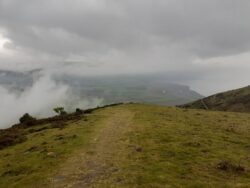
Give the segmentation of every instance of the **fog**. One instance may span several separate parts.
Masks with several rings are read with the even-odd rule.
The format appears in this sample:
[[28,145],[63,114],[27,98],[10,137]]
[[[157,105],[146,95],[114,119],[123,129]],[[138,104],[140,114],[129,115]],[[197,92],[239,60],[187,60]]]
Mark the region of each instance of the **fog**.
[[56,115],[52,110],[56,107],[65,107],[65,110],[70,112],[77,108],[88,108],[96,106],[101,104],[102,99],[94,98],[89,99],[85,98],[79,98],[79,96],[73,94],[71,90],[68,85],[64,85],[56,82],[52,79],[50,75],[42,75],[36,80],[35,80],[32,86],[25,89],[23,92],[19,93],[7,90],[6,88],[0,87],[0,102],[1,106],[0,111],[1,116],[0,121],[0,128],[4,128],[8,127],[13,124],[18,123],[18,119],[26,112],[33,116],[37,118],[46,117]]

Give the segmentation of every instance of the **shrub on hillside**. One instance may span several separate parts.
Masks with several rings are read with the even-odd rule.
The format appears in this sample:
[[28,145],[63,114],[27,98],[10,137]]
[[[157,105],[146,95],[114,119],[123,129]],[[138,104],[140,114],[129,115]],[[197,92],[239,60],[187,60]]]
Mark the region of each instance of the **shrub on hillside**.
[[19,119],[20,123],[28,125],[32,125],[36,120],[35,118],[31,116],[27,113],[26,113]]
[[76,109],[75,113],[80,115],[81,114],[85,113],[84,112],[82,109],[76,108]]
[[66,115],[67,114],[65,110],[64,111],[64,107],[57,107],[53,109],[54,111],[55,112],[59,115]]

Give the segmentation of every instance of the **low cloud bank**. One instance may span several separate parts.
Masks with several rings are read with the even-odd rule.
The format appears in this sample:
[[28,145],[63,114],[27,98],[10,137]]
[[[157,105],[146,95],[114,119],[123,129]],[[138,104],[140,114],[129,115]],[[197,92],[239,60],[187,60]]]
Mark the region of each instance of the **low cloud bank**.
[[14,92],[9,90],[4,87],[0,86],[0,105],[1,103],[0,112],[0,128],[5,128],[9,127],[13,124],[17,123],[19,118],[25,113],[27,112],[34,116],[39,118],[54,115],[53,108],[59,106],[64,106],[67,111],[71,111],[77,107],[83,108],[87,108],[101,104],[102,99],[96,98],[87,99],[85,98],[83,99],[73,93],[69,85],[57,83],[52,79],[50,75],[43,75],[36,80],[31,87],[27,88],[23,92],[19,93]]

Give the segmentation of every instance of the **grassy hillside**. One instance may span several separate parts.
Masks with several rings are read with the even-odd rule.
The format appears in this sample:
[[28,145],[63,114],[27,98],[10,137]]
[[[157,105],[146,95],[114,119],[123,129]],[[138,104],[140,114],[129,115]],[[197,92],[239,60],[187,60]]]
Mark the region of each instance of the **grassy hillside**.
[[79,116],[61,121],[46,122],[26,128],[19,128],[19,135],[24,135],[25,139],[14,145],[2,148],[0,152],[0,187],[67,187],[104,187],[250,187],[250,115],[243,113],[219,112],[183,109],[179,108],[136,104],[127,104],[99,109],[89,114]]
[[186,104],[180,106],[183,107],[187,108],[204,109],[216,110],[225,111],[246,112],[250,112],[250,85],[246,87],[242,88],[225,92],[213,95],[209,97]]

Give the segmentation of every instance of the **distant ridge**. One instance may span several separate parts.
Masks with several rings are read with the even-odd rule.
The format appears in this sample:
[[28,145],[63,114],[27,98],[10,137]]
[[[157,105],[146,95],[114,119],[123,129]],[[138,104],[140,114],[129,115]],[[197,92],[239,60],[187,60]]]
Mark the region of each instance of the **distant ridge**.
[[180,107],[187,108],[201,109],[212,110],[226,111],[241,112],[250,112],[250,86],[246,87],[216,94],[196,101],[182,105],[178,106]]

